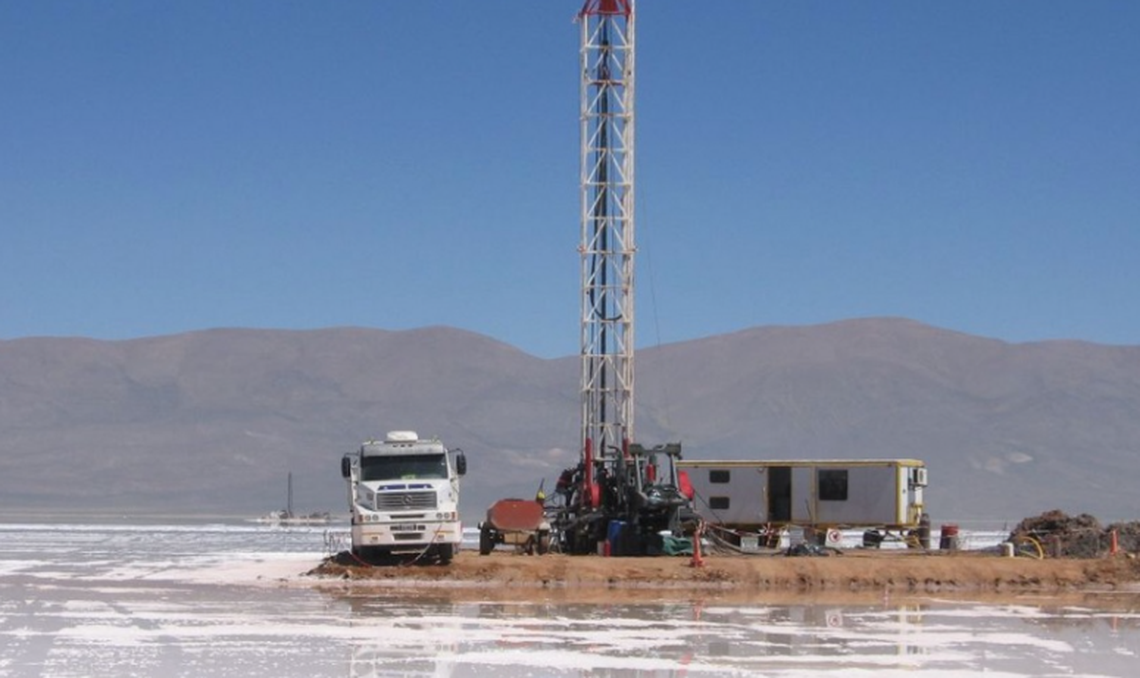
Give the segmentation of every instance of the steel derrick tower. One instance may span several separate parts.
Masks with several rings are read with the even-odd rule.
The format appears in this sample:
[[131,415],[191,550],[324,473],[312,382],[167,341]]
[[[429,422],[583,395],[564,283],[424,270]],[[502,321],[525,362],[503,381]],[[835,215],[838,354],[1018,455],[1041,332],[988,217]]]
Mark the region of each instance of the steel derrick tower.
[[594,478],[596,461],[603,468],[619,463],[634,435],[634,128],[635,0],[587,0],[577,18],[581,28],[581,80],[580,93],[581,157],[580,161],[581,205],[581,440],[588,492],[586,503],[597,508],[600,500]]

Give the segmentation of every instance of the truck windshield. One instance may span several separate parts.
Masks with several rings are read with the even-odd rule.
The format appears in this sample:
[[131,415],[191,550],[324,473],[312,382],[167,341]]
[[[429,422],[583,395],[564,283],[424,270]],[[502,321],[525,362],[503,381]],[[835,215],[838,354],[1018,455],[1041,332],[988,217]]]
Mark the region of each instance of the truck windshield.
[[416,480],[429,479],[443,479],[449,477],[446,454],[378,456],[364,456],[361,461],[362,481]]

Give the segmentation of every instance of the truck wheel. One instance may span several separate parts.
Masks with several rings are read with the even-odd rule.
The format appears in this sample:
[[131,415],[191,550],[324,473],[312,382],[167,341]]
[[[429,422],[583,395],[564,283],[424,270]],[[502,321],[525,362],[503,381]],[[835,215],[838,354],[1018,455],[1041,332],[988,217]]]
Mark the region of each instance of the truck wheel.
[[538,533],[537,542],[537,548],[536,550],[538,555],[544,555],[550,551],[550,533],[547,531],[543,531]]
[[494,541],[491,528],[485,524],[480,531],[479,553],[484,556],[489,555],[494,548]]
[[353,548],[352,552],[358,564],[362,563],[366,565],[374,565],[381,564],[384,559],[388,557],[388,553],[382,549],[371,547],[361,547],[359,548]]
[[456,549],[455,545],[449,544],[442,544],[437,546],[437,556],[439,564],[444,565],[449,565],[453,559]]

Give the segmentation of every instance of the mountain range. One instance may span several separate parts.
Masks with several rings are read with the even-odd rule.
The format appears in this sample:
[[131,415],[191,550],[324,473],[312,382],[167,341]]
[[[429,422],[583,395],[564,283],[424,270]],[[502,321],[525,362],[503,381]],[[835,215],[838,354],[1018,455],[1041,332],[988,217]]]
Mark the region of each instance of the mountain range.
[[[284,506],[287,473],[293,473],[297,510],[347,510],[339,459],[363,441],[396,429],[412,429],[466,451],[469,467],[461,509],[471,525],[497,497],[527,497],[578,461],[578,358],[541,359],[485,336],[444,326],[402,331],[343,328],[304,331],[221,329],[119,341],[37,337],[0,341],[0,511],[258,515]],[[1091,513],[1105,520],[1140,518],[1140,346],[1109,346],[1077,341],[1011,343],[954,332],[903,319],[873,318],[802,327],[762,327],[637,351],[635,434],[644,445],[681,441],[688,459],[806,459],[919,458],[930,468],[927,502],[934,521],[1011,523],[1049,509]]]

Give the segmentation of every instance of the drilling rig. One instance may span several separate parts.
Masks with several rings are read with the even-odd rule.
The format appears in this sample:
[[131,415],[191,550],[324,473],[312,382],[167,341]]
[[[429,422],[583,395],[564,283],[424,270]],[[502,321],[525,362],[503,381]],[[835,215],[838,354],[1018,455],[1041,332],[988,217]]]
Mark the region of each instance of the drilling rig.
[[580,136],[581,233],[580,250],[581,280],[580,463],[562,472],[549,505],[553,533],[563,553],[592,553],[612,548],[611,555],[644,555],[659,552],[667,532],[678,536],[695,526],[696,517],[691,508],[691,488],[674,463],[681,458],[680,442],[646,448],[634,441],[634,259],[635,23],[634,0],[587,0],[576,18],[581,30]]

